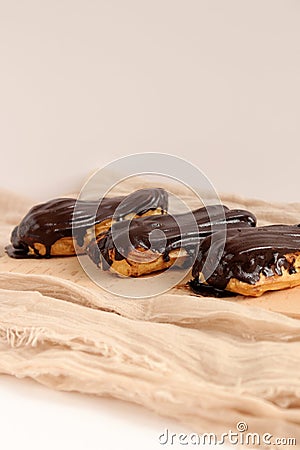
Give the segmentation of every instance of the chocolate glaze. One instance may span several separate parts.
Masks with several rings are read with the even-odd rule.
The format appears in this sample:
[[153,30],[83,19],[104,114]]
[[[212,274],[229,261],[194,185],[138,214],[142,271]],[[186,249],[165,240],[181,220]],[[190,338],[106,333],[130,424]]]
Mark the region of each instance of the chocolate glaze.
[[[200,272],[209,285],[220,290],[224,290],[231,278],[253,285],[259,281],[261,273],[267,277],[278,275],[282,275],[282,268],[287,269],[291,275],[296,272],[293,259],[289,261],[285,255],[290,254],[300,253],[300,230],[299,225],[290,226],[286,225],[273,225],[269,226],[254,228],[244,228],[228,229],[224,251],[220,255],[220,250],[223,242],[223,238],[220,234],[215,236],[212,248],[213,257],[208,258],[208,253],[211,247],[211,240],[210,236],[201,242],[200,249],[196,260],[194,264],[192,274],[197,282]],[[204,285],[193,283],[193,289],[200,293]],[[214,271],[215,259],[219,255],[221,256],[218,264]]]
[[[108,265],[103,264],[103,268],[107,269],[113,262],[110,258],[109,254],[111,250],[115,249],[114,256],[116,260],[121,260],[127,257],[131,249],[130,247],[145,249],[150,249],[155,252],[162,254],[165,261],[169,260],[169,254],[171,250],[183,248],[187,253],[191,257],[195,256],[200,241],[211,234],[213,225],[213,231],[227,227],[256,226],[256,219],[254,215],[247,211],[239,210],[229,210],[226,206],[220,205],[217,205],[206,208],[201,208],[192,212],[197,224],[197,227],[191,218],[191,213],[177,214],[179,215],[152,216],[134,219],[131,222],[115,223],[109,231],[98,236],[95,242],[91,242],[87,249],[87,252],[93,261],[98,265],[100,261],[100,253]],[[150,233],[154,230],[161,230],[164,235],[150,240]],[[187,266],[190,262],[188,258]]]
[[[35,206],[27,213],[18,226],[15,227],[11,236],[11,241],[12,245],[7,246],[6,250],[9,256],[16,258],[37,257],[42,257],[36,249],[34,255],[28,254],[29,247],[34,248],[34,243],[40,243],[45,245],[47,254],[43,257],[50,257],[51,247],[58,240],[65,237],[74,237],[79,245],[83,245],[86,230],[93,226],[113,217],[117,220],[122,220],[129,214],[133,213],[141,215],[150,210],[154,210],[160,207],[165,212],[168,206],[168,194],[164,189],[156,188],[138,190],[127,196],[121,196],[110,198],[103,198],[102,201],[83,201],[70,198],[58,198]],[[117,208],[116,216],[114,215]]]
[[220,289],[214,287],[200,282],[196,279],[194,279],[190,281],[189,280],[188,284],[192,290],[192,291],[205,297],[214,297],[218,298],[231,297],[238,295],[232,292]]

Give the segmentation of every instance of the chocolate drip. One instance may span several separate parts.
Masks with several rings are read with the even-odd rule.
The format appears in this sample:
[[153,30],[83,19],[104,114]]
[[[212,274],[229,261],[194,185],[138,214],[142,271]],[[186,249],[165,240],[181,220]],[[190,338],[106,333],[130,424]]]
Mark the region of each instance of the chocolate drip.
[[66,237],[74,237],[79,245],[83,245],[86,230],[114,216],[114,219],[121,221],[129,214],[134,214],[141,215],[150,210],[155,210],[159,208],[166,212],[168,205],[168,194],[164,189],[159,188],[143,189],[134,192],[127,196],[121,196],[110,198],[104,198],[100,201],[83,201],[70,198],[59,198],[34,206],[26,215],[18,226],[12,231],[11,240],[12,245],[5,247],[9,256],[17,258],[34,257],[41,257],[36,249],[34,255],[28,255],[29,247],[34,248],[34,243],[40,243],[46,246],[46,257],[50,257],[51,246],[60,239]]
[[[93,261],[98,265],[100,261],[100,255],[98,249],[106,262],[110,265],[113,263],[110,257],[111,250],[114,250],[114,256],[116,260],[121,260],[127,258],[133,246],[136,249],[150,249],[155,252],[162,254],[165,261],[169,260],[169,253],[173,250],[183,248],[191,258],[197,251],[199,242],[207,236],[213,231],[223,229],[226,227],[256,226],[256,219],[254,215],[247,211],[239,210],[229,210],[226,206],[220,205],[206,207],[192,211],[196,224],[191,219],[191,213],[177,214],[179,215],[152,216],[136,219],[134,219],[130,222],[115,223],[108,232],[101,234],[97,237],[97,249],[94,241],[88,247],[87,252]],[[162,235],[151,239],[150,233],[155,230],[162,230]]]
[[[228,230],[224,251],[220,254],[224,238],[220,234],[215,236],[214,241],[211,248],[211,237],[208,237],[201,243],[198,255],[193,267],[193,276],[197,281],[200,273],[201,273],[208,284],[218,289],[225,289],[230,279],[234,278],[240,281],[253,285],[259,281],[261,273],[267,277],[276,275],[281,276],[283,268],[288,270],[291,275],[297,271],[294,266],[295,258],[287,258],[286,255],[291,254],[300,254],[300,230],[299,225],[292,226],[284,225],[273,225],[269,226],[254,228],[238,228]],[[216,268],[214,270],[214,265],[217,260],[213,257],[208,258],[208,253],[210,249],[212,253],[216,258],[220,255],[220,259]]]
[[232,292],[220,289],[214,287],[200,282],[196,279],[193,279],[188,283],[193,292],[194,292],[203,296],[204,297],[214,297],[218,298],[233,297],[238,295]]

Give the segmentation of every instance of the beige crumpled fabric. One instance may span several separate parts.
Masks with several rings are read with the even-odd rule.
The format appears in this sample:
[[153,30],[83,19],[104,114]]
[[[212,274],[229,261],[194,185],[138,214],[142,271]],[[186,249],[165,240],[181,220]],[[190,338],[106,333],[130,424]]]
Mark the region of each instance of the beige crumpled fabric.
[[[51,388],[113,397],[137,403],[162,415],[177,419],[197,432],[219,432],[234,429],[237,422],[244,421],[248,424],[248,431],[295,437],[300,442],[300,315],[300,288],[280,292],[269,293],[258,299],[238,297],[232,301],[197,297],[181,286],[165,294],[149,299],[124,299],[111,295],[92,283],[84,273],[75,257],[46,260],[13,260],[4,254],[4,247],[8,242],[11,230],[33,202],[2,191],[0,199],[0,372],[18,377],[29,377]],[[232,196],[224,196],[222,201],[229,206],[247,208],[256,213],[261,223],[300,223],[300,204],[280,205],[269,205],[261,201],[245,200]]]

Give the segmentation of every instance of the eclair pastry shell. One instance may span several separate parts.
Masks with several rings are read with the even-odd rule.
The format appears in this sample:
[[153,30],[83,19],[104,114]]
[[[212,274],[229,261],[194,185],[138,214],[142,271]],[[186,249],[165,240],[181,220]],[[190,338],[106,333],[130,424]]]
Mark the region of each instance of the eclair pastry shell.
[[[235,278],[231,278],[226,286],[225,290],[228,291],[246,296],[259,297],[268,291],[272,291],[285,289],[294,287],[300,285],[300,252],[293,254],[286,254],[285,256],[288,261],[293,263],[295,273],[291,274],[284,268],[282,268],[282,275],[275,275],[267,277],[260,273],[260,279],[257,283],[253,284],[246,283],[239,280]],[[200,282],[203,277],[202,273],[198,275]]]
[[[72,256],[77,255],[84,254],[86,248],[94,237],[95,236],[108,231],[114,221],[111,219],[107,219],[98,224],[95,225],[93,234],[93,228],[89,228],[86,232],[84,238],[84,244],[81,246],[79,246],[75,238],[69,237],[64,237],[59,239],[52,244],[50,251],[50,256]],[[40,256],[46,256],[46,247],[43,243],[37,242],[33,244],[34,247],[29,246],[29,254],[34,255],[37,251]],[[158,209],[148,211],[141,216],[131,214],[125,217],[126,221],[136,217],[143,217],[153,215],[159,215],[165,212],[160,208],[156,208]]]

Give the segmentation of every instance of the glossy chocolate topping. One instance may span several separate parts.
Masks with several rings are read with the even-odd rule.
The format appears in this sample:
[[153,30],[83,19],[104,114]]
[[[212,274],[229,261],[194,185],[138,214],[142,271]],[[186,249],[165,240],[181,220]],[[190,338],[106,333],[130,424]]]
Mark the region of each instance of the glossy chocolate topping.
[[[215,288],[224,290],[231,278],[253,285],[259,281],[261,273],[267,277],[276,275],[281,276],[283,267],[291,274],[295,273],[294,262],[295,258],[287,258],[286,255],[291,254],[300,253],[300,230],[299,225],[292,226],[284,225],[273,225],[269,226],[254,228],[244,228],[228,229],[224,251],[220,254],[223,241],[223,236],[217,234],[211,247],[211,238],[209,237],[202,241],[198,255],[193,267],[193,276],[197,281],[200,273],[202,273],[204,278],[209,285]],[[216,268],[214,268],[218,254],[220,258],[219,262]],[[211,248],[213,257],[208,258],[208,253]],[[201,294],[201,282],[198,290]],[[192,287],[197,290],[196,283]]]
[[[213,231],[227,227],[256,226],[256,219],[254,215],[247,211],[239,210],[229,210],[226,206],[220,205],[206,207],[191,212],[177,215],[151,216],[113,224],[112,228],[107,232],[102,234],[97,237],[97,245],[93,240],[88,247],[87,252],[93,261],[98,265],[100,261],[100,256],[99,251],[109,265],[113,264],[109,255],[111,250],[114,250],[114,256],[116,260],[121,260],[127,258],[132,248],[137,249],[149,249],[162,255],[167,262],[171,250],[183,248],[190,257],[194,256],[198,248],[199,242],[207,236],[211,234],[213,225]],[[161,230],[161,234],[152,238],[150,234],[155,230]],[[191,213],[194,216],[196,223],[191,219]]]
[[199,282],[198,279],[193,279],[188,282],[188,284],[192,290],[193,291],[198,294],[201,294],[201,296],[206,297],[214,297],[219,298],[232,297],[238,295],[233,292],[228,291],[216,288],[212,286]]
[[[144,189],[138,190],[127,196],[121,196],[110,198],[104,198],[100,201],[84,201],[67,198],[62,198],[51,200],[45,203],[34,206],[26,215],[12,233],[11,238],[12,245],[5,248],[9,256],[20,258],[28,256],[28,247],[33,248],[35,243],[40,243],[45,245],[46,249],[46,257],[50,257],[51,246],[60,239],[66,237],[74,237],[79,245],[83,246],[85,231],[93,226],[113,217],[117,220],[122,220],[129,214],[133,214],[141,215],[150,210],[154,210],[160,208],[166,212],[168,205],[168,194],[164,189],[158,188],[152,189]],[[38,251],[34,251],[37,252],[32,256],[40,257]]]

